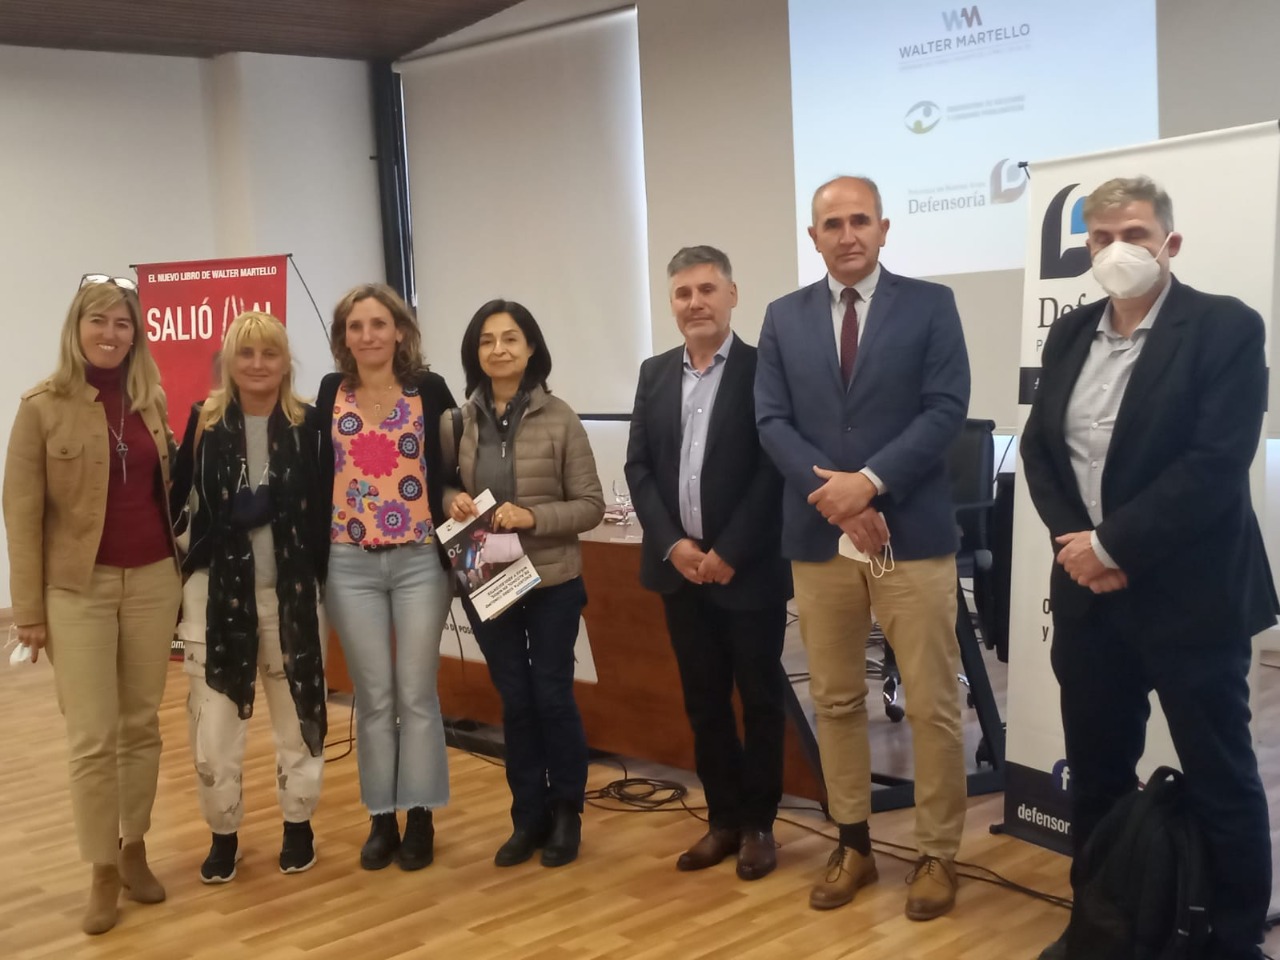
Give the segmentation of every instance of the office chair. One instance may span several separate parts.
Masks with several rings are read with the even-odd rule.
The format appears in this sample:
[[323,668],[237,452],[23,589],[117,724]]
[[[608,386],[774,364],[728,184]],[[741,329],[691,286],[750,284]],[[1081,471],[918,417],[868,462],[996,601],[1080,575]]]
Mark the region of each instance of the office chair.
[[985,643],[992,647],[993,597],[987,581],[993,564],[990,531],[992,512],[995,506],[994,449],[993,432],[996,424],[990,420],[967,419],[961,432],[948,452],[948,466],[960,543],[957,553],[957,574],[962,579],[972,579],[980,632]]
[[[994,485],[994,421],[968,418],[948,453],[947,463],[960,543],[956,557],[958,580],[969,579],[973,581],[979,633],[987,647],[993,646],[994,597],[989,582],[993,559],[989,535],[990,519],[995,506]],[[904,710],[897,700],[903,687],[890,644],[884,639],[883,660],[868,662],[873,674],[883,679],[882,696],[886,717],[896,724],[904,718]],[[990,750],[984,737],[978,748],[977,761],[991,763]],[[961,674],[957,679],[968,687],[968,678]],[[970,694],[969,705],[974,705]]]

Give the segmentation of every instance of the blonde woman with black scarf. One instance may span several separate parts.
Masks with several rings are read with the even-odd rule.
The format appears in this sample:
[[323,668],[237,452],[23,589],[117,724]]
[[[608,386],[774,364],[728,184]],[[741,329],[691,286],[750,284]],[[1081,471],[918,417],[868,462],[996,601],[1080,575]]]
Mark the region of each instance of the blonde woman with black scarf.
[[175,513],[191,499],[189,545],[182,568],[190,575],[184,588],[182,634],[190,689],[188,713],[200,808],[213,833],[209,852],[199,871],[202,882],[213,885],[234,879],[239,856],[238,829],[243,817],[242,773],[247,723],[254,709],[257,678],[270,709],[277,759],[277,794],[284,820],[278,867],[283,874],[307,871],[316,860],[311,818],[320,797],[327,718],[316,588],[324,575],[326,542],[318,537],[328,519],[329,499],[318,483],[318,434],[306,422],[311,409],[294,393],[291,352],[283,323],[268,314],[250,311],[235,318],[224,339],[219,384],[203,404],[194,405],[175,466],[171,496]]
[[170,472],[170,436],[158,369],[148,350],[133,280],[92,274],[83,277],[63,325],[57,371],[23,395],[10,436],[3,491],[14,617],[19,639],[36,659],[46,649],[53,668],[68,738],[72,808],[81,857],[93,865],[89,902],[81,925],[86,933],[100,934],[115,926],[120,892],[143,904],[165,900],[165,890],[148,866],[144,842],[156,791],[161,743],[157,711],[164,691],[172,635],[180,598],[180,582],[165,492]]

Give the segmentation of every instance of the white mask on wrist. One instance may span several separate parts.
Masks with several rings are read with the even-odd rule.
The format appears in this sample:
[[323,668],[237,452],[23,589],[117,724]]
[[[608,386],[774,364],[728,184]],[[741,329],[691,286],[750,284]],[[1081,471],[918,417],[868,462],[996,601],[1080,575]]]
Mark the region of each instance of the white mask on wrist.
[[1158,281],[1161,273],[1158,257],[1162,254],[1171,237],[1170,233],[1154,257],[1146,247],[1122,241],[1115,241],[1099,251],[1092,259],[1092,272],[1096,280],[1110,296],[1119,299],[1130,299],[1142,296],[1150,291]]

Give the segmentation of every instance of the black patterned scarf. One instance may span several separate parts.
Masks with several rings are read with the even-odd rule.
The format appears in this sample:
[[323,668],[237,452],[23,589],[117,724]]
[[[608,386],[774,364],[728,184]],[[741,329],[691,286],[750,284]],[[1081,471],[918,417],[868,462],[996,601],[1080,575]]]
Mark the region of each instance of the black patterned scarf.
[[[275,590],[279,606],[279,630],[284,668],[304,740],[312,756],[321,755],[327,730],[326,695],[317,610],[317,572],[306,539],[316,508],[328,512],[329,503],[318,503],[315,456],[303,426],[292,426],[277,405],[268,422],[268,447],[270,520],[277,571]],[[242,720],[252,716],[258,657],[258,619],[255,594],[255,576],[249,528],[231,523],[232,501],[243,481],[246,454],[243,411],[233,402],[223,419],[202,437],[203,455],[211,458],[217,488],[207,494],[218,499],[210,504],[215,542],[209,569],[206,681],[210,687],[232,699]]]

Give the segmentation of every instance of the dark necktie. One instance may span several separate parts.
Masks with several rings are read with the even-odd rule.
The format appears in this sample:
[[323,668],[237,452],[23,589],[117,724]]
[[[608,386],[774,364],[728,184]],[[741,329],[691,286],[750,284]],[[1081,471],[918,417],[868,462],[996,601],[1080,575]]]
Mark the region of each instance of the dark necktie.
[[857,303],[860,298],[858,293],[853,287],[846,287],[841,292],[841,299],[845,306],[845,310],[841,328],[840,343],[840,364],[843,381],[846,389],[850,383],[858,349],[858,341],[859,321],[857,311]]

